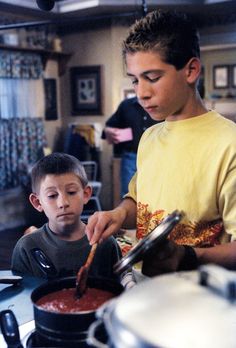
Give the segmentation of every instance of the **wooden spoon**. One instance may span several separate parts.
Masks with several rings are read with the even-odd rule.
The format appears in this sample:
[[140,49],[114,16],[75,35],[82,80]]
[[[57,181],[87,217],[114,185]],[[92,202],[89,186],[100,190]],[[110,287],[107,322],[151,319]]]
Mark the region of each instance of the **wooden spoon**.
[[77,274],[76,283],[76,296],[79,298],[83,295],[87,287],[87,284],[88,272],[94,257],[96,249],[98,244],[96,243],[92,245],[92,246],[85,264],[80,268]]

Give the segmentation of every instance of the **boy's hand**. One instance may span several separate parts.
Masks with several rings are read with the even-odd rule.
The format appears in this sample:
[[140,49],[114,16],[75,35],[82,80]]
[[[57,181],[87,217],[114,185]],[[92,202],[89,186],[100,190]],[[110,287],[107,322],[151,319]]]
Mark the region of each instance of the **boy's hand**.
[[104,131],[105,131],[106,137],[107,140],[109,144],[118,144],[120,142],[119,139],[119,133],[120,129],[119,128],[107,127],[106,127]]
[[101,243],[105,239],[114,234],[120,229],[125,219],[126,215],[125,210],[118,206],[115,210],[95,212],[88,220],[88,223],[85,231],[87,235],[91,245],[97,242]]
[[29,234],[35,231],[36,229],[37,231],[37,227],[35,226],[31,226],[29,227],[25,230],[23,234],[25,234],[23,235]]
[[144,275],[151,277],[165,273],[176,272],[178,269],[180,264],[183,259],[185,254],[185,250],[183,246],[178,245],[171,241],[167,240],[160,245],[155,248],[154,246],[149,252],[148,251],[143,260],[142,271]]

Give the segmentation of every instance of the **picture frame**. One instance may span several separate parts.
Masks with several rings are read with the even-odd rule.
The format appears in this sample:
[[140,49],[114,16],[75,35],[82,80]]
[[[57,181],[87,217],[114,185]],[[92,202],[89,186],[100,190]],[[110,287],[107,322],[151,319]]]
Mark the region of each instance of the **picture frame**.
[[74,67],[70,68],[71,95],[72,115],[102,115],[101,90],[101,66],[85,66],[81,67]]
[[45,101],[45,120],[47,121],[56,120],[58,119],[57,102],[57,83],[56,79],[52,78],[46,78],[48,79],[44,79],[44,83]]
[[232,81],[231,84],[232,82],[232,87],[235,88],[236,88],[236,65],[232,65],[232,70],[231,75]]
[[215,65],[217,66],[213,66],[213,87],[216,89],[228,88],[229,86],[229,66],[227,65]]

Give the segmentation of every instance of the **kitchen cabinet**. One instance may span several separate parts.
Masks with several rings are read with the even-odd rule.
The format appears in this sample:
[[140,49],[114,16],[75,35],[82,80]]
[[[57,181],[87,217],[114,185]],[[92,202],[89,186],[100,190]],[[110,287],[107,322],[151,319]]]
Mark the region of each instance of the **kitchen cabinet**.
[[25,47],[17,46],[10,45],[0,44],[0,50],[15,51],[33,53],[38,53],[42,58],[42,62],[45,70],[45,68],[48,60],[56,60],[58,63],[59,74],[60,76],[64,74],[65,72],[67,62],[68,62],[72,55],[71,53],[59,52],[57,51],[38,48]]

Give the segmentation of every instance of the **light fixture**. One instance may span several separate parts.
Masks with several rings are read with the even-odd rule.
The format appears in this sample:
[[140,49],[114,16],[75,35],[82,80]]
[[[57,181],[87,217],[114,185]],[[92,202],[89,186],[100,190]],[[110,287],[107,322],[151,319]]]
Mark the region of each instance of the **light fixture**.
[[36,2],[38,6],[41,10],[48,11],[52,10],[55,4],[55,0],[36,0]]

